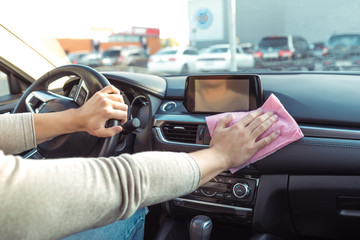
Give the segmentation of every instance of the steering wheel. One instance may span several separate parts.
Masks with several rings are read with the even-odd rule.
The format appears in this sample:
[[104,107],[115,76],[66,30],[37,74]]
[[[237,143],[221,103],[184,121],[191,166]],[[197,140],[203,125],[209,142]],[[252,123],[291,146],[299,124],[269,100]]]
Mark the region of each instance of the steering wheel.
[[[41,113],[63,111],[72,108],[77,108],[84,104],[89,98],[99,90],[110,85],[110,82],[100,73],[94,69],[83,65],[65,65],[57,68],[50,71],[33,83],[28,88],[21,97],[14,109],[13,113],[30,112],[35,113]],[[78,133],[67,134],[56,137],[40,144],[34,149],[25,154],[23,158],[33,158],[38,159],[47,158],[70,157],[79,156],[83,157],[90,156],[110,156],[114,151],[119,138],[119,133],[113,136],[105,139],[92,136],[86,132],[76,132]],[[76,76],[80,79],[78,85],[75,85],[71,90],[68,97],[56,94],[49,91],[49,85],[56,80],[68,76]],[[107,127],[111,126],[118,125],[118,121],[114,120],[107,121]]]

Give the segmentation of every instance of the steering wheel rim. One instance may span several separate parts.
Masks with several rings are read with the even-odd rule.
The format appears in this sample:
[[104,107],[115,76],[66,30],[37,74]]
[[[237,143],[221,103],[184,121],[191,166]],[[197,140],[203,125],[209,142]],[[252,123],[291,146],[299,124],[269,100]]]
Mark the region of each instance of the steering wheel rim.
[[[30,85],[20,98],[14,109],[13,113],[32,112],[32,106],[27,101],[32,101],[31,96],[46,102],[44,102],[41,109],[46,109],[44,112],[54,112],[72,108],[76,108],[77,103],[79,108],[83,103],[98,91],[107,86],[111,85],[109,81],[99,72],[94,69],[87,66],[70,64],[58,67],[46,73],[36,81]],[[85,132],[80,133],[66,134],[47,141],[39,145],[34,152],[42,158],[43,154],[39,154],[38,150],[39,146],[45,146],[49,151],[60,146],[60,150],[58,150],[56,156],[50,156],[50,153],[45,154],[45,157],[51,158],[56,157],[71,157],[66,155],[61,155],[61,146],[70,146],[75,142],[79,142],[75,138],[80,138],[86,141],[92,141],[96,138]],[[76,76],[80,78],[76,98],[72,99],[49,92],[49,85],[53,82],[65,76]],[[100,157],[109,156],[113,153],[119,138],[119,134],[114,135],[114,136],[106,138],[103,142],[98,155]],[[76,101],[80,98],[79,96],[82,89],[87,91],[86,97],[83,98],[83,101]],[[106,126],[114,126],[119,124],[117,120],[109,120]],[[82,154],[74,154],[77,156],[82,156]],[[59,101],[61,106],[59,107],[53,107],[55,106],[59,106]],[[49,105],[47,110],[45,105]],[[50,103],[58,102],[55,104],[50,104]],[[97,138],[97,142],[99,142],[99,138]],[[68,140],[72,138],[72,142]],[[45,145],[50,143],[50,146]]]

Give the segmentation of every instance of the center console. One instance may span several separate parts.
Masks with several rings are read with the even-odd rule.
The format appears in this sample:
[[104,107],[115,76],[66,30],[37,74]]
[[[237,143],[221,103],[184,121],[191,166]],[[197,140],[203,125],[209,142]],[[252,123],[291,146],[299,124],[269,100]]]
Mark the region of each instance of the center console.
[[253,209],[255,204],[257,187],[259,179],[255,176],[238,174],[234,175],[229,172],[224,172],[190,194],[173,200],[167,203],[168,204],[167,208],[175,215],[193,214],[206,214],[214,219],[228,222],[230,219],[233,223],[242,224],[252,224]]
[[[256,75],[206,75],[202,76],[187,76],[184,95],[184,99],[175,99],[171,101],[164,101],[162,105],[155,116],[153,146],[157,150],[190,152],[209,147],[211,136],[205,120],[207,116],[223,112],[248,111],[256,109],[262,105],[263,99],[260,77]],[[259,182],[259,175],[251,164],[234,174],[226,171],[215,177],[209,182],[187,195],[166,202],[166,210],[171,215],[190,217],[200,214],[205,214],[216,220],[234,224],[251,225],[253,218],[253,214]]]

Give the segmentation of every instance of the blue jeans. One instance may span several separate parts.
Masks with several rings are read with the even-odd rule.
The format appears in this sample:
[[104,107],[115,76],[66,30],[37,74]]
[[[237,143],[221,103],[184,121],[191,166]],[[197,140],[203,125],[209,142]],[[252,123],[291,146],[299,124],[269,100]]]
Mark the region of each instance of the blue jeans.
[[120,220],[108,225],[101,227],[84,231],[64,238],[61,240],[130,240],[142,240],[144,237],[145,216],[149,210],[147,208],[143,208],[138,210],[129,218],[124,220]]

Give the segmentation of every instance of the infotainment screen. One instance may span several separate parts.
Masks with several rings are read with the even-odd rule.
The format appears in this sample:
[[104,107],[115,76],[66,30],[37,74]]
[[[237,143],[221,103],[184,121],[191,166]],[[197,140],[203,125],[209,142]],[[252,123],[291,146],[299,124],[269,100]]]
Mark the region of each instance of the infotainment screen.
[[188,111],[192,113],[217,113],[235,111],[246,111],[253,110],[261,106],[262,102],[262,94],[259,75],[211,75],[207,76],[189,76],[186,81],[185,95],[184,104]]

